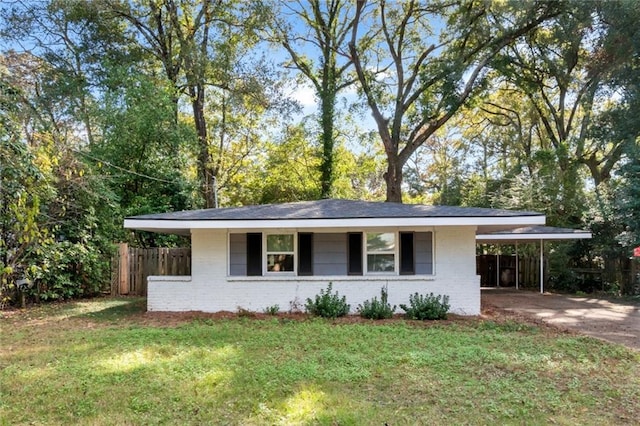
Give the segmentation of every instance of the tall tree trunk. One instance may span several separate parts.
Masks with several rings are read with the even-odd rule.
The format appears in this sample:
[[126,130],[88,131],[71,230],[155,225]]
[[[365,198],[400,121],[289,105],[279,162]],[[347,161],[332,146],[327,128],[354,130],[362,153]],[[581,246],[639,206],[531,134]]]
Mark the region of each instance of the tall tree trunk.
[[388,163],[387,170],[384,175],[386,183],[386,202],[391,202],[402,203],[402,189],[403,173],[402,175],[403,164],[398,156],[387,154]]
[[[335,106],[337,93],[355,83],[348,74],[352,60],[341,52],[342,42],[350,32],[354,22],[350,15],[350,3],[339,0],[308,0],[304,6],[302,1],[298,3],[301,9],[296,12],[297,16],[310,29],[307,35],[292,34],[287,25],[275,24],[277,38],[290,55],[294,64],[311,82],[320,101],[321,116],[319,122],[321,129],[319,140],[322,146],[321,161],[319,166],[320,176],[321,198],[331,198],[333,191],[333,185],[335,178],[334,167],[335,155],[334,151],[335,127]],[[309,47],[304,51],[304,55],[296,51],[296,46],[302,39],[309,46],[320,48],[321,54],[318,69],[306,57]],[[337,63],[342,55],[345,62],[341,64]]]
[[334,158],[334,131],[335,105],[336,93],[331,89],[335,88],[335,82],[323,82],[323,92],[321,95],[321,118],[322,132],[321,136],[322,146],[322,155],[320,168],[321,174],[321,199],[330,198],[334,179],[334,172],[333,168]]
[[204,108],[204,87],[201,83],[189,88],[190,96],[192,100],[192,107],[195,127],[197,133],[199,149],[198,160],[198,174],[201,185],[200,191],[205,202],[205,208],[211,208],[215,207],[215,196],[213,188],[214,180],[214,175],[212,171],[212,165]]

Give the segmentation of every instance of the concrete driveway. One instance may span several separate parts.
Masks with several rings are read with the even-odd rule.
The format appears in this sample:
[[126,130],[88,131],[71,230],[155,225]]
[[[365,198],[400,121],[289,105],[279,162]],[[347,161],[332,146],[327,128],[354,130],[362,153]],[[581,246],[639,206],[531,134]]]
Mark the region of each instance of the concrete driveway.
[[510,289],[482,288],[482,309],[496,308],[541,320],[545,323],[578,331],[583,334],[612,342],[619,343],[640,351],[640,304],[628,302],[603,300],[593,297],[584,297],[545,293],[544,295],[530,291]]

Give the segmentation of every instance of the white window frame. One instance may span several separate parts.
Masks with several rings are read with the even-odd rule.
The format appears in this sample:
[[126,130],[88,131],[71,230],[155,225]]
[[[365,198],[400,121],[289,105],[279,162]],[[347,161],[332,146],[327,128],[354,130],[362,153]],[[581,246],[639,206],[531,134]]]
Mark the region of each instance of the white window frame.
[[[297,275],[298,248],[297,245],[297,232],[293,231],[282,231],[278,232],[263,232],[263,251],[262,255],[263,263],[263,276],[274,276]],[[268,271],[268,258],[269,254],[274,254],[274,253],[290,255],[293,255],[293,271]],[[268,236],[272,236],[275,235],[293,235],[293,251],[283,252],[284,251],[272,252],[268,251]]]
[[[385,231],[377,230],[369,230],[363,232],[363,269],[365,275],[399,275],[399,243],[399,232],[386,230]],[[392,234],[394,238],[394,250],[373,251],[371,253],[368,248],[368,234]],[[368,266],[368,258],[369,254],[377,254],[386,255],[390,254],[394,256],[394,271],[369,271]]]

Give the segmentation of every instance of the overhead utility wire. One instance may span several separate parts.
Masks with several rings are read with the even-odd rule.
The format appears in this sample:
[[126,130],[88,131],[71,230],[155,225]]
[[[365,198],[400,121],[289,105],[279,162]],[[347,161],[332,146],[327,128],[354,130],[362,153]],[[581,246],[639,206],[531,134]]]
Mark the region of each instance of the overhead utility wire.
[[175,183],[171,181],[151,176],[136,172],[113,164],[109,162],[92,156],[84,152],[76,150],[72,150],[75,152],[88,158],[98,162],[103,163],[108,166],[127,173],[135,175],[141,177],[165,183]]

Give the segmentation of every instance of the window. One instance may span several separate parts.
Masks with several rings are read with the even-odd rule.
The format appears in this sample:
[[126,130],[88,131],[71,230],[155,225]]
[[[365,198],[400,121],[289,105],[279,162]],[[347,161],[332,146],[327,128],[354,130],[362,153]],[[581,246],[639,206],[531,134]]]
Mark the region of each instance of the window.
[[396,246],[395,237],[395,233],[388,232],[390,233],[367,233],[366,257],[367,261],[367,272],[395,272],[395,252]]
[[255,232],[229,234],[229,259],[228,272],[230,276],[261,276],[296,275],[301,277],[308,276],[417,275],[434,275],[434,237],[431,231],[410,231],[385,229],[386,232],[344,232],[322,233],[300,232],[263,233]]
[[295,256],[294,247],[294,234],[272,234],[266,236],[266,250],[267,272],[294,272],[294,260]]

